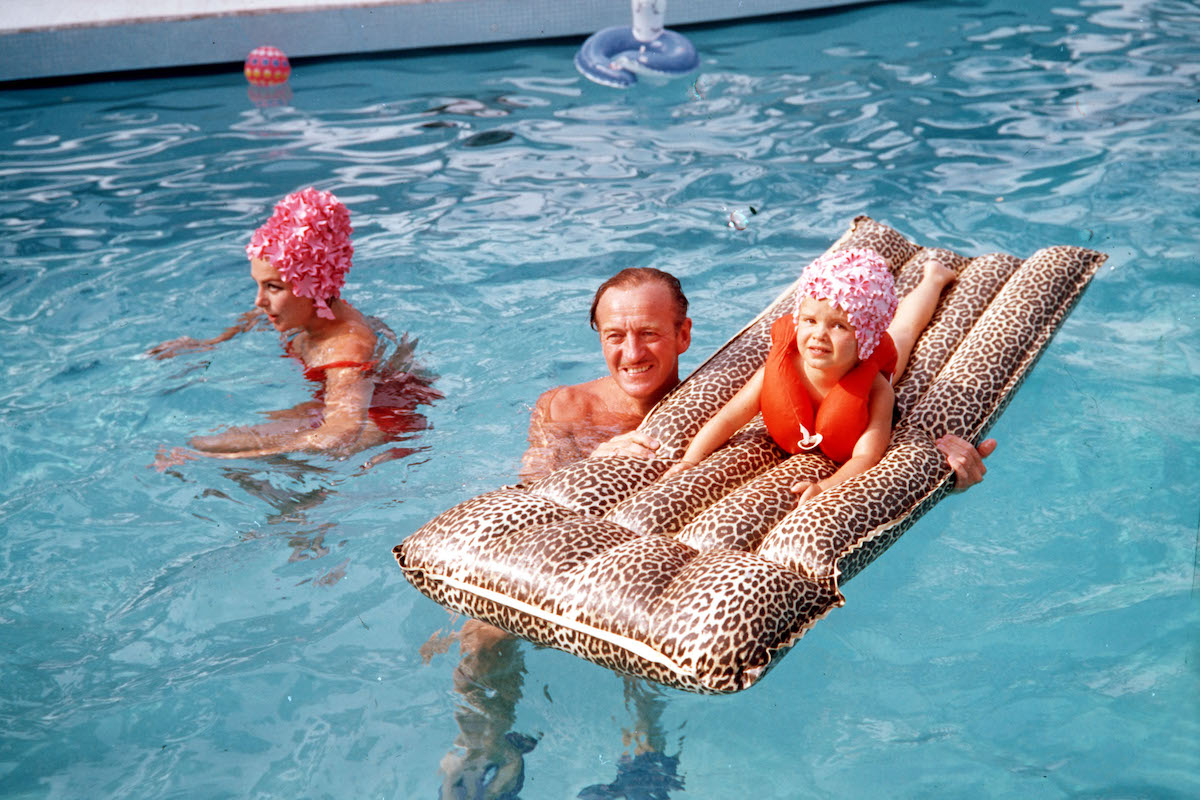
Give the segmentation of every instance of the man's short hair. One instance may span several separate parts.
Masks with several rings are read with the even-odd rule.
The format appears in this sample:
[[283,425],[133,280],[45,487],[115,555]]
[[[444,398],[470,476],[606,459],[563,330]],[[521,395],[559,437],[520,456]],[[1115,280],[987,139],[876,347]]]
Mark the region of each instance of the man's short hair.
[[598,330],[596,314],[598,304],[602,296],[608,289],[615,288],[627,289],[650,283],[659,283],[669,290],[677,311],[677,326],[682,324],[687,317],[688,301],[677,278],[669,273],[653,268],[634,267],[624,269],[607,280],[596,290],[590,310],[590,319],[592,330]]

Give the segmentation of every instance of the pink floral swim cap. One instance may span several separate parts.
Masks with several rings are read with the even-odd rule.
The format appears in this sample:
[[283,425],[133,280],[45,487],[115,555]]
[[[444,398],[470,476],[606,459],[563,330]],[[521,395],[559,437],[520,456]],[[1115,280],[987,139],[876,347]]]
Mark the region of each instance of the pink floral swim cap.
[[869,358],[895,315],[897,300],[894,280],[886,260],[873,250],[851,248],[825,255],[811,263],[802,274],[798,288],[795,315],[799,314],[799,303],[806,297],[827,301],[846,313],[855,329],[859,359]]
[[287,195],[276,206],[270,219],[254,232],[245,252],[252,259],[265,259],[274,266],[295,295],[313,299],[318,317],[335,319],[327,301],[338,297],[351,263],[353,251],[349,210],[333,194],[310,187]]

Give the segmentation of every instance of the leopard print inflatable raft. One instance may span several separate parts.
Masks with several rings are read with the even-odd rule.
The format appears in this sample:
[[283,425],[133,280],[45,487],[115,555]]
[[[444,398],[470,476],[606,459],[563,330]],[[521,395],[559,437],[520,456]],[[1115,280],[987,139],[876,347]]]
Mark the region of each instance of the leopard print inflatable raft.
[[[892,263],[901,295],[917,284],[925,260],[935,257],[960,272],[918,343],[896,392],[899,420],[889,449],[879,465],[799,506],[788,488],[796,479],[817,480],[836,468],[819,453],[788,456],[774,445],[758,417],[695,469],[660,480],[669,463],[616,456],[584,459],[527,486],[505,487],[466,501],[433,519],[393,550],[409,582],[438,603],[543,645],[559,648],[613,669],[682,689],[708,693],[736,692],[754,684],[824,615],[844,602],[838,587],[876,558],[953,487],[953,475],[933,441],[950,432],[976,443],[1002,411],[1106,256],[1078,247],[1047,247],[1024,261],[1006,254],[969,258],[945,250],[921,248],[885,225],[861,216],[830,250],[869,246]],[[793,286],[659,403],[640,427],[661,441],[663,458],[677,460],[698,430],[766,360],[771,324],[795,302]]]

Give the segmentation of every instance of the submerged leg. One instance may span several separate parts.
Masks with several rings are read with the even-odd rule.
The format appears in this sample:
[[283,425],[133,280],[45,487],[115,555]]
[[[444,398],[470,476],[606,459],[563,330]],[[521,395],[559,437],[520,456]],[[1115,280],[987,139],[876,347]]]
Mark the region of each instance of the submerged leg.
[[641,679],[625,677],[625,702],[633,717],[633,727],[625,731],[625,744],[629,751],[619,757],[616,780],[607,784],[597,784],[586,787],[576,796],[580,800],[669,800],[670,791],[684,788],[684,780],[678,773],[679,755],[669,756],[665,754],[666,737],[661,724],[661,717],[666,705],[665,698],[659,690]]
[[439,796],[444,800],[515,800],[524,782],[524,755],[536,746],[536,739],[509,730],[515,721],[517,703],[521,696],[525,670],[520,641],[500,630],[469,619],[460,635],[462,658],[454,674],[454,687],[464,700],[454,714],[461,732],[455,742],[457,748],[445,756],[441,763],[443,782]]

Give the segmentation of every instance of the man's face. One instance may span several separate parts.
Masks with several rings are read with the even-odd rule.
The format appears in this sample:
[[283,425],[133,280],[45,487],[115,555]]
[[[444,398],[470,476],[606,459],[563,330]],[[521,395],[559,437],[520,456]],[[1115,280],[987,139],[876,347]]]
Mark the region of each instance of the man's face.
[[656,401],[678,382],[678,357],[690,344],[691,319],[680,320],[669,289],[657,281],[623,288],[616,287],[605,290],[596,307],[596,320],[605,361],[618,386],[630,397],[639,401]]

